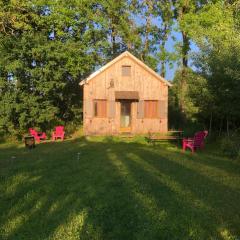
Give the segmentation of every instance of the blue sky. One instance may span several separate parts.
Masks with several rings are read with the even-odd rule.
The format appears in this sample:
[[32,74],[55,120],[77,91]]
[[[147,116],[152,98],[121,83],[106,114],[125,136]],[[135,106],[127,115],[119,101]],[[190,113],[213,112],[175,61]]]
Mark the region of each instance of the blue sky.
[[[175,46],[176,42],[182,41],[181,40],[182,38],[180,33],[175,31],[171,34],[176,38],[176,41],[173,41],[172,37],[169,37],[168,41],[167,42],[166,47],[167,51],[172,52],[176,51],[175,50]],[[176,62],[173,67],[174,68],[170,68],[169,63],[166,67],[166,74],[165,78],[168,80],[173,80],[175,72],[178,68],[178,64]]]
[[[178,27],[175,25],[173,28],[171,35],[168,40],[166,44],[166,47],[167,51],[171,52],[175,52],[176,51],[175,46],[177,43],[182,42],[182,37],[181,33],[177,31]],[[171,68],[169,64],[167,64],[166,69],[166,74],[165,78],[168,80],[173,80],[176,71],[179,67],[179,65],[176,61]],[[146,19],[143,15],[139,15],[137,16],[133,16],[135,20],[138,25],[146,24]],[[153,18],[151,22],[157,26],[161,25],[161,18]],[[193,43],[191,41],[191,52],[197,52],[198,50],[197,46]],[[195,68],[192,66],[192,62],[190,58],[189,61],[189,67],[191,67]],[[174,37],[174,41],[173,39],[172,37]]]
[[[175,50],[175,44],[182,41],[182,37],[180,32],[174,31],[172,32],[172,36],[174,36],[175,40],[174,42],[170,36],[169,38],[166,45],[166,49],[170,52],[174,52]],[[165,78],[168,80],[173,80],[174,76],[175,73],[179,66],[176,62],[173,67],[174,68],[170,68],[169,64],[168,66],[167,64],[166,74]],[[198,51],[198,47],[192,42],[191,41],[191,46],[190,56],[193,53]],[[189,62],[189,67],[192,67],[194,69],[193,63],[190,57]]]

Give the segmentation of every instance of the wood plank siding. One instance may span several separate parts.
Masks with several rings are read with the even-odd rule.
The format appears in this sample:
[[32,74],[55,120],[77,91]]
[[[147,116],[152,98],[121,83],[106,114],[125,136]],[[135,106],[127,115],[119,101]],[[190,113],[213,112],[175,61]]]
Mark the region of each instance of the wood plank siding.
[[[83,122],[84,132],[87,135],[116,135],[121,133],[121,124],[130,124],[129,131],[133,134],[142,134],[168,131],[168,89],[169,85],[166,80],[159,79],[153,71],[149,71],[148,67],[144,67],[143,63],[136,59],[129,52],[123,54],[115,61],[101,70],[96,75],[95,73],[82,83],[83,86],[84,100],[83,112],[84,116]],[[121,102],[130,100],[130,123],[127,115],[121,120]],[[127,121],[123,123],[120,121]]]

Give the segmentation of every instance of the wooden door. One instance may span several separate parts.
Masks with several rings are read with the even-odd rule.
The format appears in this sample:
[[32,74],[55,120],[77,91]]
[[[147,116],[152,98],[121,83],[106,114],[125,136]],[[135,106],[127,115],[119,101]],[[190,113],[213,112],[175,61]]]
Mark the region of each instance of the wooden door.
[[121,107],[120,114],[120,132],[131,132],[131,101],[121,101],[120,103]]

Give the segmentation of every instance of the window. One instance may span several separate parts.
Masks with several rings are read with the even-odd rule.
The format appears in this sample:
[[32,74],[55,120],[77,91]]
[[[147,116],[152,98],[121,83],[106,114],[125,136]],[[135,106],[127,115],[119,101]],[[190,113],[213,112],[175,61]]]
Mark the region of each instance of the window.
[[147,100],[145,101],[144,102],[144,117],[147,118],[158,118],[158,101],[154,100]]
[[94,100],[94,117],[104,118],[107,117],[107,101],[105,100]]
[[131,76],[131,66],[125,65],[123,65],[122,68],[122,76]]

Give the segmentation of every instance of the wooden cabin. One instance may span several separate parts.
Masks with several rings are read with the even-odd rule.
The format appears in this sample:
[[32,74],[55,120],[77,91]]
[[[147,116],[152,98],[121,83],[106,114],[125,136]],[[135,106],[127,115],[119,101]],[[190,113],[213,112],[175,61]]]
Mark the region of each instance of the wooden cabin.
[[83,88],[83,127],[85,135],[117,135],[122,133],[141,134],[161,132],[168,132],[168,88],[171,84],[130,53],[126,51],[104,66],[84,80],[79,83]]

